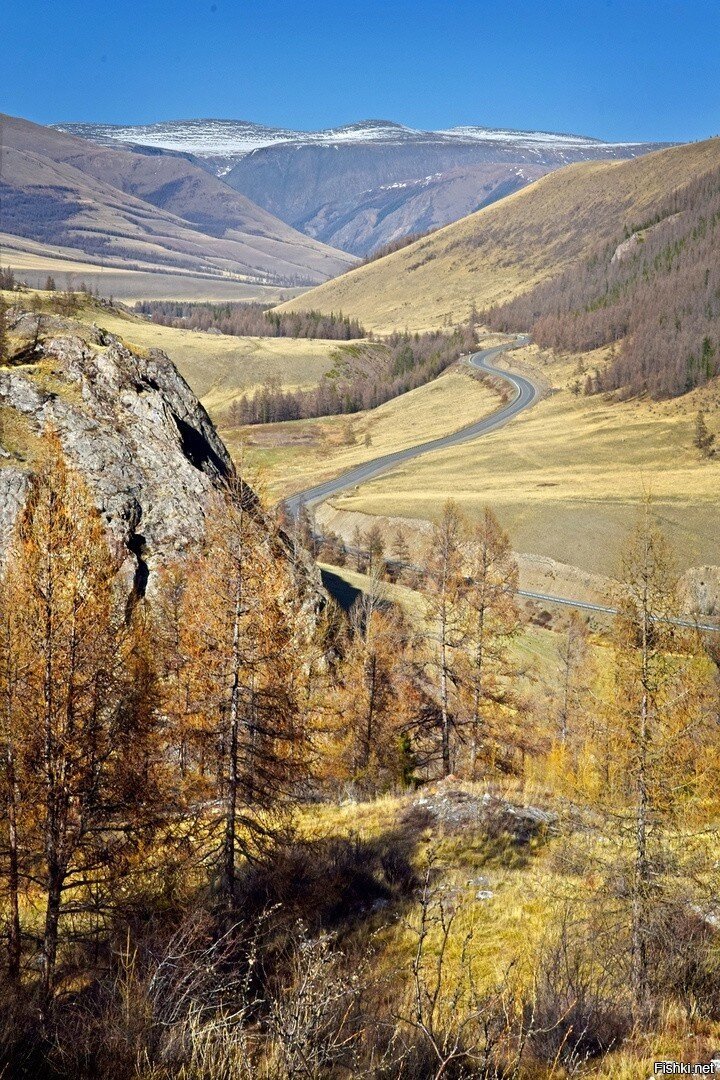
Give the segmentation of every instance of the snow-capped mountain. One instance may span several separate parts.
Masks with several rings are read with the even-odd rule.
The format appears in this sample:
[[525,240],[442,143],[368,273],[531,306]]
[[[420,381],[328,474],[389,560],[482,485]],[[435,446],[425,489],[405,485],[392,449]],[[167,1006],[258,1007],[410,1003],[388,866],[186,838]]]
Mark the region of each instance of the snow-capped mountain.
[[530,132],[472,126],[463,126],[440,130],[420,130],[390,121],[371,119],[319,131],[303,131],[272,127],[241,120],[196,119],[161,122],[145,125],[121,125],[82,123],[66,123],[54,125],[60,130],[97,142],[134,144],[189,154],[219,163],[218,170],[255,151],[280,144],[327,146],[368,143],[379,144],[419,144],[460,145],[481,143],[574,154],[585,151],[592,155],[603,151],[614,157],[613,151],[626,151],[646,144],[608,143],[591,137],[538,131]]
[[166,151],[188,155],[238,191],[289,224],[315,238],[362,256],[402,234],[445,225],[465,214],[528,183],[548,171],[582,160],[634,157],[660,148],[659,144],[607,142],[581,135],[467,126],[430,131],[415,129],[390,121],[372,119],[319,131],[300,131],[265,126],[246,121],[208,119],[171,121],[146,125],[58,124],[58,128],[89,140],[147,148],[146,153]]

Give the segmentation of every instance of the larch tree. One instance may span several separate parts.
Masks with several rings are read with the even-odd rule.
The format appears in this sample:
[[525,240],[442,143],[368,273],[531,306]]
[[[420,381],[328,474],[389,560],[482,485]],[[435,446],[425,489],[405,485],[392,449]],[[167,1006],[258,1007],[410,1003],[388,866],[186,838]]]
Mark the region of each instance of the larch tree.
[[516,597],[518,582],[518,569],[507,532],[503,530],[492,510],[486,508],[482,517],[472,530],[467,547],[467,566],[469,577],[462,600],[466,615],[463,666],[463,689],[469,734],[469,771],[472,779],[476,779],[478,760],[484,751],[491,756],[491,745],[501,733],[503,717],[508,718],[511,705],[510,681],[513,673],[509,645],[520,631],[522,623]]
[[454,502],[449,501],[445,504],[440,522],[434,526],[428,545],[425,563],[427,637],[431,648],[430,667],[434,674],[440,713],[441,769],[443,777],[452,772],[452,735],[456,725],[457,693],[460,681],[461,651],[466,641],[466,630],[462,607],[462,601],[465,585],[461,544],[466,523]]
[[705,419],[704,413],[702,410],[697,413],[696,417],[693,442],[696,448],[699,450],[703,457],[708,457],[712,454],[713,445],[715,441],[715,435],[709,431]]
[[567,779],[575,805],[586,804],[605,841],[594,849],[602,888],[597,901],[606,907],[613,926],[613,938],[626,949],[625,985],[629,986],[638,1018],[647,1017],[653,1007],[655,973],[663,950],[673,950],[673,933],[665,927],[675,904],[688,911],[694,891],[700,903],[707,851],[699,836],[717,810],[717,675],[696,634],[676,623],[682,609],[677,572],[665,538],[653,523],[648,505],[624,547],[617,599],[618,612],[609,642],[610,650],[594,694],[578,714],[572,739],[577,751],[564,759]]
[[410,554],[406,531],[402,526],[398,526],[394,535],[391,548],[391,553],[396,561],[402,564],[409,564]]
[[379,566],[372,573],[370,586],[353,607],[349,642],[340,671],[341,689],[337,698],[338,712],[338,729],[342,731],[346,776],[364,792],[374,795],[381,786],[388,787],[399,778],[400,746],[407,706],[411,697],[406,688],[406,657],[408,630],[401,612],[384,602]]
[[290,559],[259,517],[251,491],[239,480],[235,489],[223,498],[219,496],[207,515],[205,552],[188,568],[181,623],[181,650],[187,669],[182,676],[190,688],[188,710],[194,733],[194,773],[200,789],[222,809],[215,819],[210,858],[217,875],[221,905],[229,916],[235,905],[239,857],[254,855],[275,837],[282,809],[292,801],[293,787],[303,765],[302,747],[304,732],[300,706],[307,656],[304,627]]
[[355,568],[358,572],[362,571],[364,564],[364,552],[365,538],[362,530],[357,523],[353,528],[351,541],[353,550],[355,555]]
[[369,572],[374,573],[377,568],[384,568],[384,560],[385,546],[382,531],[376,522],[368,529],[363,538],[364,546],[368,554],[369,560]]
[[560,684],[558,694],[557,724],[559,740],[563,746],[567,744],[573,732],[575,719],[582,707],[583,701],[590,679],[590,654],[587,623],[574,609],[570,615],[567,627],[558,646]]
[[20,864],[42,898],[41,981],[43,1006],[46,1011],[53,997],[65,896],[72,892],[71,911],[82,911],[91,892],[104,891],[108,904],[111,877],[127,869],[127,859],[150,820],[155,788],[154,761],[148,738],[156,723],[150,696],[144,693],[141,707],[135,677],[128,674],[127,659],[133,648],[133,630],[126,620],[126,598],[118,586],[115,563],[101,519],[82,477],[67,465],[58,436],[51,432],[43,436],[43,461],[31,480],[9,552],[4,584],[14,624],[4,663],[6,690],[14,671],[22,671],[22,694],[15,702],[5,695],[13,714],[3,723],[12,733],[22,837]]
[[21,970],[22,948],[22,931],[20,914],[21,820],[23,801],[20,785],[22,771],[18,756],[20,744],[19,718],[24,707],[30,661],[21,634],[17,615],[22,598],[14,595],[12,587],[5,581],[0,586],[0,781],[2,802],[4,813],[0,820],[2,843],[2,877],[7,907],[7,936],[8,974],[11,984],[17,984]]

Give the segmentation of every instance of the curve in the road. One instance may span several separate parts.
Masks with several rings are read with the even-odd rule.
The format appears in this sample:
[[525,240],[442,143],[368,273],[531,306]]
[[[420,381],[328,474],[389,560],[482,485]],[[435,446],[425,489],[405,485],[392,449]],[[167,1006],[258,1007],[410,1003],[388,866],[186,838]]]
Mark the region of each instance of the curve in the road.
[[[495,430],[535,403],[540,395],[540,388],[529,379],[494,366],[491,361],[504,352],[526,345],[530,339],[519,335],[514,341],[473,353],[468,359],[468,363],[477,369],[502,378],[513,386],[515,394],[512,400],[494,413],[449,435],[370,460],[330,480],[285,499],[286,511],[296,520],[302,507],[313,506],[340,492],[384,473],[401,463],[432,452],[459,445]],[[617,608],[572,598],[518,589],[518,595],[531,600],[582,609],[592,612],[613,615],[617,613]],[[716,634],[720,629],[715,623],[703,623],[687,617],[667,620],[677,625]]]
[[539,387],[529,379],[493,366],[491,360],[509,350],[523,346],[529,342],[529,337],[520,336],[510,342],[476,352],[469,357],[468,363],[476,369],[500,377],[511,384],[515,391],[513,399],[493,414],[464,427],[448,435],[379,457],[363,463],[332,479],[289,497],[284,504],[290,517],[296,520],[302,507],[314,506],[330,497],[359,484],[375,478],[400,464],[426,454],[460,445],[497,429],[529,407],[536,401],[540,393]]

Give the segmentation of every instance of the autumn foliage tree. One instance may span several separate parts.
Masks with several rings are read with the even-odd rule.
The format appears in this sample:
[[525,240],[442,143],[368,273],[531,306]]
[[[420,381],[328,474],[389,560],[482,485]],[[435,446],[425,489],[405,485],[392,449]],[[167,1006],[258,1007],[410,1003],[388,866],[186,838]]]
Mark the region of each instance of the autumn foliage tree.
[[330,751],[338,760],[337,776],[369,796],[403,782],[404,759],[407,755],[407,733],[411,724],[414,698],[410,668],[411,631],[401,610],[387,603],[378,567],[372,575],[369,587],[354,604],[337,676],[334,728],[335,734]]
[[444,777],[452,772],[454,734],[457,729],[458,697],[461,674],[462,649],[466,640],[466,630],[462,602],[464,587],[462,543],[464,520],[456,504],[449,500],[444,507],[441,519],[434,527],[428,546],[425,564],[427,637],[430,645],[429,666],[436,689],[439,711],[441,772]]
[[585,381],[589,392],[619,390],[626,394],[648,394],[655,399],[679,396],[720,375],[720,266],[717,258],[718,228],[720,224],[720,170],[715,166],[655,204],[640,221],[627,221],[623,232],[598,245],[587,257],[482,316],[487,324],[498,330],[530,331],[539,346],[581,353],[614,344],[609,365]]
[[492,510],[486,508],[481,519],[470,532],[466,548],[468,580],[462,594],[466,628],[462,682],[469,742],[469,772],[471,779],[476,779],[480,756],[491,762],[498,742],[507,744],[512,740],[503,738],[503,728],[509,728],[513,706],[511,685],[514,672],[510,650],[511,642],[521,630],[522,624],[516,597],[518,585],[518,567],[511,549],[509,535],[502,528]]
[[226,498],[218,498],[208,514],[205,549],[188,568],[181,601],[179,650],[183,664],[178,676],[187,697],[185,720],[189,725],[183,757],[197,796],[212,800],[219,810],[210,817],[208,858],[217,873],[218,890],[223,906],[230,912],[235,902],[238,864],[241,855],[250,856],[271,841],[282,818],[282,808],[290,804],[302,761],[304,730],[300,701],[304,676],[303,618],[290,566],[260,514],[250,491],[240,480]]
[[716,813],[715,776],[718,765],[716,724],[717,687],[711,664],[693,631],[677,624],[681,606],[678,575],[666,541],[646,506],[624,548],[616,603],[619,609],[610,640],[610,656],[596,680],[595,693],[585,695],[585,708],[576,714],[571,733],[573,754],[566,755],[555,779],[559,789],[571,792],[575,805],[587,805],[605,840],[595,851],[598,880],[604,882],[598,897],[606,927],[610,923],[617,953],[615,960],[630,990],[637,1017],[647,1017],[652,1010],[659,955],[674,950],[673,931],[667,928],[673,910],[689,911],[691,903],[699,904],[707,852],[702,841],[702,821]]
[[[1,681],[4,708],[2,776],[9,824],[8,880],[12,897],[20,876],[36,888],[43,910],[40,952],[42,996],[46,1008],[54,991],[61,926],[71,910],[75,918],[91,904],[97,909],[99,893],[109,905],[113,877],[127,871],[128,861],[141,833],[152,826],[159,764],[152,751],[158,719],[153,704],[152,679],[146,671],[139,696],[140,672],[131,660],[136,646],[132,621],[126,620],[126,605],[116,578],[117,567],[99,514],[81,477],[67,465],[57,435],[50,433],[44,437],[44,460],[32,479],[12,542],[3,587]],[[19,922],[14,906],[10,936],[11,968],[17,969],[19,958]]]

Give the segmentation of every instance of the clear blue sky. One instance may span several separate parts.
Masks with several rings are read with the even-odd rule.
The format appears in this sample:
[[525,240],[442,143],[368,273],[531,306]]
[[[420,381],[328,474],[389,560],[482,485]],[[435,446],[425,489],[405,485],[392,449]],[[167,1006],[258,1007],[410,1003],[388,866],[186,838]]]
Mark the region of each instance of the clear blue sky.
[[1,110],[41,122],[75,121],[136,122],[195,117],[239,118],[310,130],[366,118],[386,118],[425,128],[474,123],[568,131],[608,138],[696,139],[720,132],[720,0],[430,0],[135,0],[10,0],[3,16],[0,43]]

